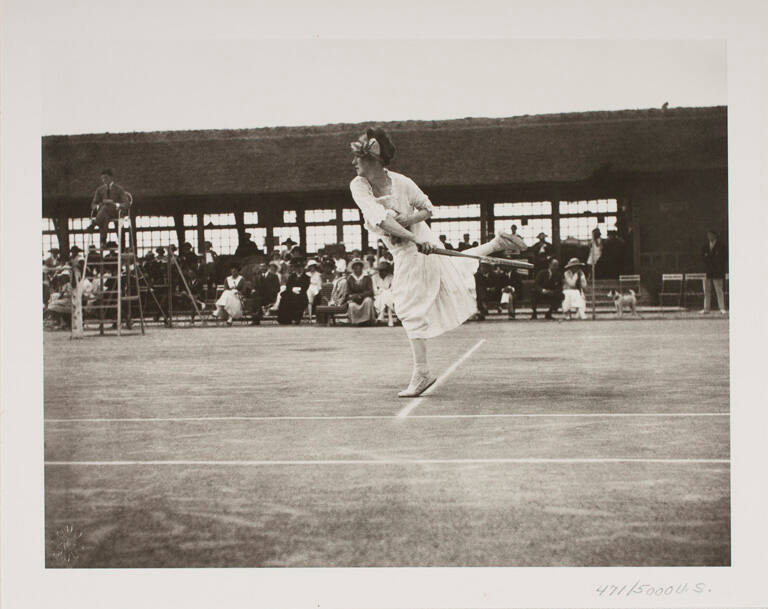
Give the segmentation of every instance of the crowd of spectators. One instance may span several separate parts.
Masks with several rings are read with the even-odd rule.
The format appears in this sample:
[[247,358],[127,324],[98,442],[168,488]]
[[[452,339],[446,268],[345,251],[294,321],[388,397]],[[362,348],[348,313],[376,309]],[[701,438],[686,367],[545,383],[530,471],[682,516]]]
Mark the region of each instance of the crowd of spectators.
[[[158,320],[170,311],[190,313],[194,322],[196,312],[210,312],[231,325],[234,320],[246,317],[256,326],[267,316],[274,316],[280,324],[298,324],[307,315],[312,316],[319,304],[345,308],[349,323],[356,325],[397,324],[397,313],[392,296],[393,258],[380,241],[375,248],[346,250],[343,244],[328,245],[310,258],[290,238],[268,255],[246,235],[232,255],[219,255],[207,240],[198,254],[191,244],[160,246],[143,254],[136,263],[142,283],[152,288],[152,298],[144,297],[145,315]],[[45,314],[53,327],[70,327],[71,290],[74,284],[73,269],[81,276],[85,267],[83,311],[88,312],[88,305],[99,301],[105,291],[114,290],[117,271],[117,242],[109,241],[102,252],[92,247],[86,252],[75,246],[64,256],[54,247],[43,262],[43,300]],[[584,292],[590,267],[572,257],[562,270],[545,233],[539,233],[536,243],[525,250],[500,254],[524,258],[533,263],[532,282],[527,282],[525,296],[535,319],[542,308],[549,319],[560,307],[569,317],[571,311],[581,318],[585,317],[586,304]],[[506,311],[509,318],[514,319],[523,295],[523,276],[514,268],[481,264],[476,275],[477,319],[482,321],[492,308]],[[475,246],[467,233],[455,247],[444,235],[438,236],[444,248],[462,251]],[[599,232],[595,230],[589,255],[599,257],[602,247]],[[706,260],[724,257],[710,245],[704,252]],[[713,285],[719,297],[718,272]]]

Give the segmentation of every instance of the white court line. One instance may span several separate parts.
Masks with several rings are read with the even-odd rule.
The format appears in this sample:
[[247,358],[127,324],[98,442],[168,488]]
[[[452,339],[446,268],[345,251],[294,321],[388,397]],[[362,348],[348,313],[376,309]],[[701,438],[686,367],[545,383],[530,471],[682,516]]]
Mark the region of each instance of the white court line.
[[[374,420],[390,420],[396,418],[391,415],[320,415],[316,416],[221,416],[199,417],[144,417],[122,418],[50,418],[44,419],[44,423],[118,423],[137,422],[141,423],[162,422],[186,422],[271,421]],[[730,417],[730,413],[715,413],[509,413],[487,414],[444,414],[410,415],[410,419],[451,419],[516,418],[627,418],[638,417],[661,418],[690,417]]]
[[425,396],[429,395],[437,387],[444,382],[445,379],[457,369],[459,365],[465,361],[469,357],[484,343],[486,339],[482,339],[469,350],[443,373],[435,382],[435,383],[420,396],[412,400],[412,401],[397,413],[396,418],[401,419],[405,418],[421,403]]
[[223,460],[137,460],[115,461],[45,461],[45,466],[73,466],[77,465],[94,466],[129,466],[152,465],[215,466],[266,466],[309,465],[418,465],[441,464],[653,464],[730,464],[730,459],[694,459],[626,458],[479,458],[475,459],[467,458],[465,459],[391,459],[369,460]]

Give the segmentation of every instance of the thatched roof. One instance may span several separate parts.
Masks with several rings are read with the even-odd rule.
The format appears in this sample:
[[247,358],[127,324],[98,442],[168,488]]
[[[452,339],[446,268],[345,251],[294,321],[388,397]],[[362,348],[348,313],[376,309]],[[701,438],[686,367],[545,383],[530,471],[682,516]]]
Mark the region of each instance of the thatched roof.
[[[726,107],[576,113],[492,119],[488,118],[377,123],[389,131],[398,149],[392,168],[410,175],[425,188],[441,186],[578,182],[608,171],[616,175],[637,173],[716,169],[727,168]],[[143,199],[168,196],[289,193],[345,190],[353,174],[350,163],[349,145],[370,123],[250,129],[106,134],[43,137],[43,199],[90,198],[102,167],[114,168],[117,181]]]

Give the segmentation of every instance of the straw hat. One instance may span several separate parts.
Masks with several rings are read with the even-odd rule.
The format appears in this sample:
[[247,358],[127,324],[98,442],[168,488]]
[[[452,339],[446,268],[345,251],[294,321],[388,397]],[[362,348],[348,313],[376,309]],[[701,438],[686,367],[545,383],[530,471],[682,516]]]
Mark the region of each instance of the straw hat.
[[306,262],[305,268],[308,269],[312,266],[319,266],[319,265],[318,261],[314,259],[311,259]]
[[577,258],[575,257],[570,259],[564,268],[566,270],[570,268],[577,267],[581,267],[586,266]]

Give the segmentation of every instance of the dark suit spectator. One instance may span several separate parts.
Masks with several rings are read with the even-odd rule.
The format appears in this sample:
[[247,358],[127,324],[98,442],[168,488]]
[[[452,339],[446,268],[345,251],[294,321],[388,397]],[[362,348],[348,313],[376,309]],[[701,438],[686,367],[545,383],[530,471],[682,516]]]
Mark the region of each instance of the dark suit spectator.
[[454,249],[453,245],[449,242],[448,243],[446,235],[441,235],[440,234],[439,239],[442,244],[443,248],[448,250],[452,250]]
[[464,233],[466,234],[463,234],[463,241],[458,244],[457,249],[458,251],[462,251],[468,249],[472,247],[472,245],[470,241],[470,236],[468,233]]
[[286,280],[285,289],[281,294],[277,317],[278,323],[286,325],[295,323],[300,324],[302,317],[308,306],[307,291],[311,279],[304,272],[302,259],[296,259],[296,261],[292,261],[291,270]]
[[118,209],[127,210],[130,204],[130,199],[127,192],[118,184],[114,182],[112,169],[104,169],[101,174],[100,179],[102,183],[95,191],[91,204],[91,211],[97,212],[87,230],[91,230],[98,227],[100,235],[100,242],[103,248],[107,237],[110,222],[118,218]]
[[178,257],[180,265],[183,270],[189,269],[196,273],[198,266],[198,258],[192,246],[189,242],[185,242],[181,247],[181,251]]
[[531,299],[532,314],[531,319],[537,319],[537,304],[545,304],[548,308],[545,318],[550,319],[560,306],[563,299],[562,282],[562,275],[559,268],[559,261],[556,259],[552,259],[549,264],[549,268],[539,271],[535,278],[534,287]]
[[542,232],[537,235],[538,242],[529,248],[529,250],[532,254],[532,258],[534,277],[542,270],[547,269],[549,265],[549,261],[552,255],[552,244],[546,241],[547,235]]
[[718,234],[712,230],[707,232],[707,241],[702,248],[702,257],[704,262],[706,273],[706,278],[704,282],[704,307],[700,313],[704,314],[710,311],[713,286],[716,295],[719,309],[722,314],[726,313],[724,290],[724,280],[727,264],[727,260],[726,249],[719,239]]
[[478,313],[475,318],[479,321],[483,321],[488,313],[486,303],[488,295],[488,290],[491,284],[490,267],[487,263],[479,263],[478,270],[475,274],[476,300]]
[[258,246],[251,240],[251,233],[245,233],[242,241],[238,245],[235,251],[234,256],[239,259],[243,259],[249,256],[256,255],[260,253]]

